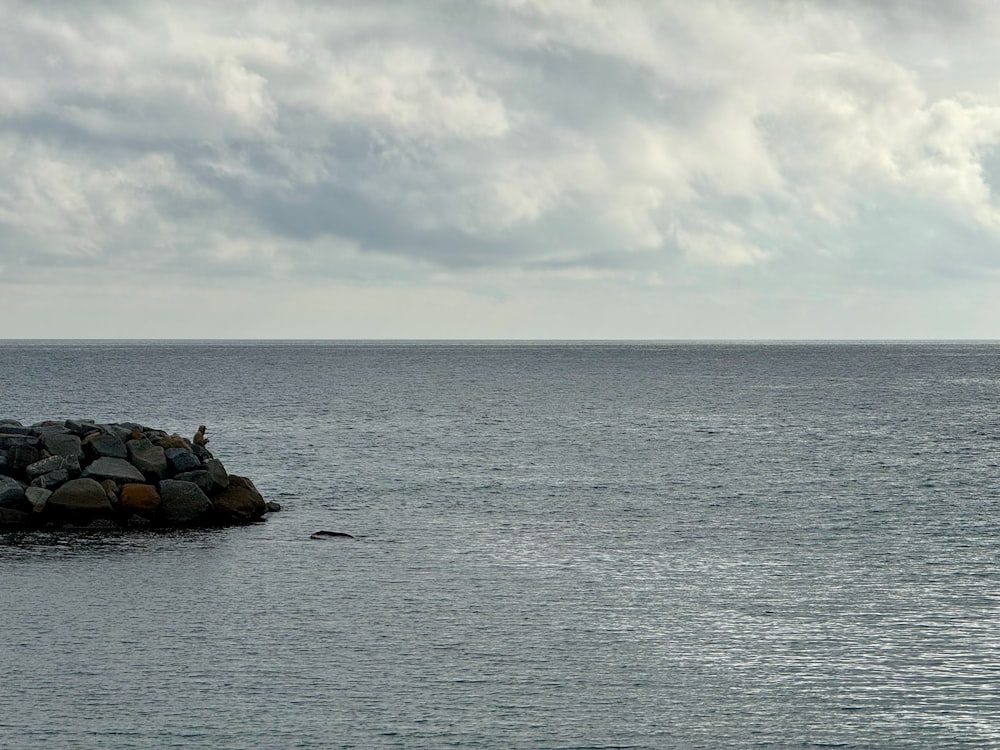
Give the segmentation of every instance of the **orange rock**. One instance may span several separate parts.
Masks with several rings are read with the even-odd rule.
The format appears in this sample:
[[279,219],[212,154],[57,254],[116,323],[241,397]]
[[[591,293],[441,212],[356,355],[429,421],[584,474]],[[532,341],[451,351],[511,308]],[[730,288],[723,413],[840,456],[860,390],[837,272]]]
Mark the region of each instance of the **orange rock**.
[[150,518],[156,514],[161,502],[161,498],[155,487],[147,484],[126,484],[121,487],[120,498],[120,503],[123,509]]

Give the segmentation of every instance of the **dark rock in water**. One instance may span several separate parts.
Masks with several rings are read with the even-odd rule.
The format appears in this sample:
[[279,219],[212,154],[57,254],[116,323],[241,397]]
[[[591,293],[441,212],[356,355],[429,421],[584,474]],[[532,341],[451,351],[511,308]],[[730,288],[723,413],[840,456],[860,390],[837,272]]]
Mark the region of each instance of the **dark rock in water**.
[[266,507],[266,512],[279,512],[282,508],[280,504],[276,502],[272,501],[268,501],[265,503]]
[[246,523],[260,518],[266,511],[266,503],[251,480],[237,475],[229,475],[230,484],[215,498],[216,509],[220,516],[229,521],[239,523]]
[[339,538],[354,539],[355,537],[346,533],[322,530],[314,533],[309,537],[312,539],[320,539]]
[[98,435],[86,438],[83,442],[84,450],[95,458],[106,457],[123,459],[127,459],[128,455],[125,443],[112,435],[98,434]]
[[23,426],[21,422],[15,419],[5,418],[0,419],[0,427],[7,426],[7,425],[19,427]]
[[32,479],[31,486],[37,488],[41,488],[49,490],[53,490],[70,480],[70,473],[65,469],[59,469],[36,477]]
[[66,433],[54,433],[44,432],[42,438],[42,442],[45,448],[53,455],[60,455],[79,460],[83,459],[85,455],[82,446],[82,441],[77,435]]
[[12,529],[27,528],[31,525],[32,518],[31,514],[27,512],[10,508],[0,507],[0,530],[5,529]]
[[127,461],[119,458],[102,457],[96,460],[84,469],[82,476],[99,480],[110,479],[120,483],[133,482],[144,482],[145,478],[141,472]]
[[58,488],[47,500],[44,513],[45,517],[74,522],[86,522],[101,517],[112,517],[113,509],[103,487],[92,478],[81,478],[69,481]]
[[30,465],[38,461],[41,457],[39,450],[34,445],[22,444],[20,445],[14,445],[9,448],[7,454],[7,466],[10,471],[16,473],[22,473]]
[[193,452],[185,448],[175,448],[165,448],[165,454],[168,464],[174,473],[181,473],[194,470],[201,467],[201,462]]
[[126,484],[121,487],[119,502],[123,511],[135,513],[150,519],[154,518],[161,504],[161,498],[156,488],[147,484]]
[[147,439],[131,440],[126,443],[130,461],[146,478],[152,481],[158,481],[168,476],[168,463],[163,448],[154,444]]
[[25,489],[21,483],[14,479],[6,476],[0,476],[0,508],[4,508],[27,512],[31,511],[31,505],[25,494]]
[[206,520],[213,515],[214,507],[211,501],[199,487],[193,483],[174,480],[164,480],[159,483],[161,502],[158,514],[158,521],[168,525],[193,525]]

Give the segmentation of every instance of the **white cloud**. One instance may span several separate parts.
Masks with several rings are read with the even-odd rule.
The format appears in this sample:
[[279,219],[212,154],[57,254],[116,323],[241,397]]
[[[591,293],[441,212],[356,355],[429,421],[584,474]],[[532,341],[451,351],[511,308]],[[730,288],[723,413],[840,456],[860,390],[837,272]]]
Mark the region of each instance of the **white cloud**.
[[585,285],[610,283],[646,289],[718,284],[720,278],[784,285],[855,283],[860,277],[893,283],[885,269],[899,258],[890,238],[906,223],[909,263],[899,279],[942,277],[941,236],[963,237],[952,245],[945,264],[992,273],[1000,241],[1000,203],[993,189],[1000,132],[1000,91],[979,72],[1000,64],[991,39],[1000,14],[983,3],[823,2],[587,2],[504,0],[471,4],[245,3],[237,6],[146,3],[138,5],[0,0],[0,200],[3,280],[11,284],[32,264],[88,263],[142,280],[196,263],[260,278],[463,279],[489,268]]

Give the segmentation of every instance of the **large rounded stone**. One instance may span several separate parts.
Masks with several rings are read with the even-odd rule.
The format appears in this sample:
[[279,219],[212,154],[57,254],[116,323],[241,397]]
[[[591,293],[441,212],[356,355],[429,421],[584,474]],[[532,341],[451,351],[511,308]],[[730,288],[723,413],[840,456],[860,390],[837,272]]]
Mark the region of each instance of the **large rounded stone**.
[[215,503],[218,514],[226,520],[239,523],[246,523],[260,518],[267,511],[265,501],[250,479],[235,475],[229,475],[229,485],[215,499]]
[[151,481],[157,481],[167,476],[168,470],[168,464],[163,447],[155,445],[147,439],[129,440],[126,444],[131,464],[141,471],[146,478]]
[[124,484],[121,489],[119,501],[123,510],[132,513],[136,513],[150,519],[155,516],[161,504],[161,498],[156,488],[147,484]]
[[198,486],[190,482],[174,480],[164,480],[159,483],[161,501],[158,514],[158,521],[163,524],[170,525],[194,525],[207,521],[212,517],[214,509],[213,503]]
[[65,483],[50,496],[45,504],[45,515],[76,522],[86,522],[97,518],[112,517],[113,510],[103,487],[94,479],[80,478]]
[[135,482],[141,483],[145,481],[143,474],[126,460],[118,458],[102,457],[90,464],[83,472],[83,477],[91,478],[99,480],[110,479],[120,483]]

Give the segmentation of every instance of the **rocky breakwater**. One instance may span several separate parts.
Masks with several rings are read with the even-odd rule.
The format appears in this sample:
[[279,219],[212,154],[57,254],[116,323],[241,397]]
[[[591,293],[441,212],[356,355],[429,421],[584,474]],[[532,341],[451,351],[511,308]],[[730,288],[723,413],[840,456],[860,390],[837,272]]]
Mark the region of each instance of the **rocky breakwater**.
[[0,419],[0,530],[72,527],[106,527],[159,528],[233,525],[256,521],[278,506],[266,503],[250,479],[228,473],[223,464],[208,449],[203,426],[192,440],[134,423],[99,424],[88,420],[51,421],[25,426],[16,420]]

